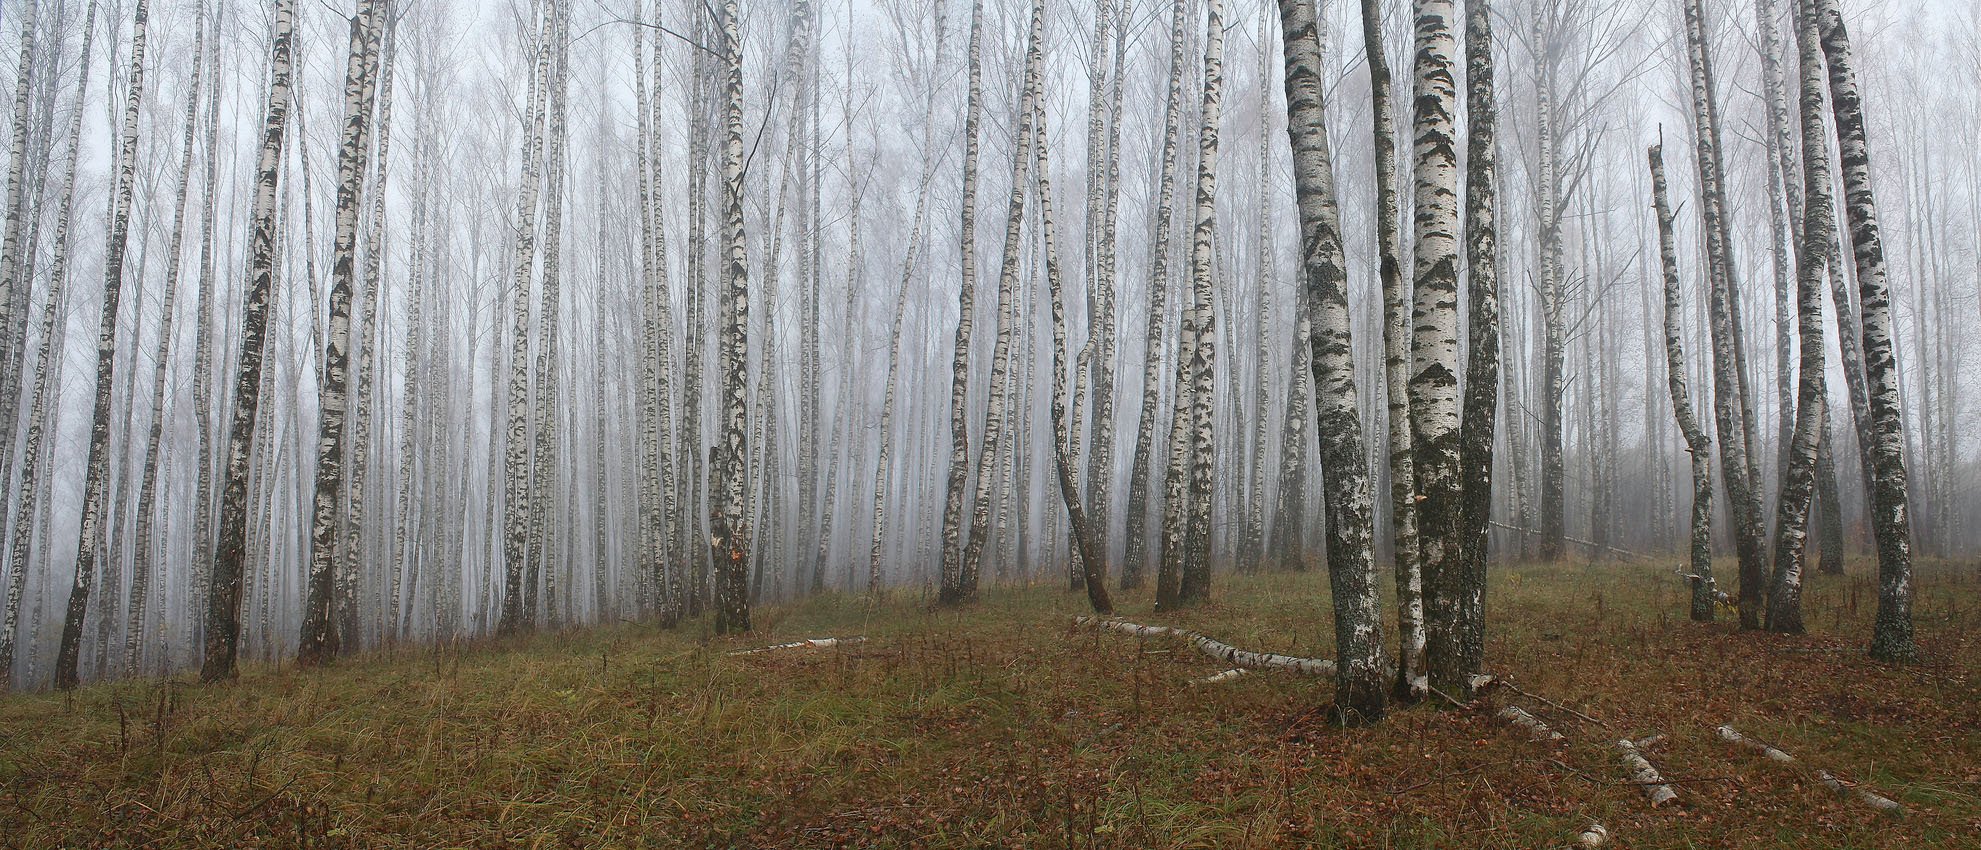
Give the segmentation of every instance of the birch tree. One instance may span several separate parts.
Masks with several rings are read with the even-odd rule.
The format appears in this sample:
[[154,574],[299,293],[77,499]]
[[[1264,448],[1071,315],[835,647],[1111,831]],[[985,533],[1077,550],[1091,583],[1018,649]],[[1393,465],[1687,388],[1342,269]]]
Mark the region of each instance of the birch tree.
[[1457,551],[1448,573],[1458,614],[1458,654],[1466,683],[1484,667],[1486,569],[1500,385],[1500,279],[1498,265],[1498,109],[1493,52],[1492,7],[1490,0],[1467,0],[1464,41],[1467,92],[1468,144],[1464,230],[1468,284],[1468,357],[1459,442],[1461,503],[1451,544]]
[[364,200],[364,178],[370,145],[372,111],[376,97],[379,33],[383,0],[361,0],[349,24],[349,53],[345,82],[345,115],[341,136],[328,337],[319,396],[320,418],[308,581],[298,663],[306,667],[327,662],[341,652],[334,592],[341,518],[350,497],[343,491],[345,462],[352,453],[346,427],[352,303],[357,274],[358,223]]
[[1457,8],[1452,0],[1417,0],[1415,7],[1416,34],[1414,142],[1414,296],[1410,409],[1425,586],[1426,666],[1431,686],[1463,698],[1470,690],[1460,646],[1462,569],[1460,515],[1463,499],[1459,434],[1458,255],[1460,239],[1456,126],[1457,98],[1454,68],[1457,46],[1452,27]]
[[969,601],[962,584],[964,566],[963,514],[970,473],[969,454],[969,360],[974,326],[976,270],[976,205],[980,126],[983,99],[981,58],[983,17],[981,0],[973,0],[967,61],[968,89],[964,129],[964,149],[960,219],[960,282],[958,290],[959,316],[954,338],[951,378],[950,409],[951,449],[946,482],[943,521],[940,601],[951,605]]
[[1391,74],[1382,35],[1382,4],[1377,0],[1361,0],[1363,41],[1370,76],[1375,171],[1377,252],[1382,301],[1382,334],[1384,346],[1384,393],[1387,404],[1391,516],[1397,595],[1399,643],[1397,697],[1414,702],[1426,695],[1423,585],[1419,552],[1409,390],[1412,349],[1410,330],[1411,284],[1404,280],[1401,262],[1400,211],[1396,180],[1396,149],[1391,102]]
[[1147,565],[1147,526],[1151,511],[1148,499],[1149,477],[1153,461],[1157,417],[1162,390],[1164,338],[1171,275],[1169,260],[1177,166],[1182,128],[1185,17],[1183,0],[1173,0],[1170,36],[1170,71],[1168,84],[1150,263],[1148,330],[1145,337],[1143,392],[1138,418],[1136,445],[1131,467],[1126,524],[1126,548],[1121,587],[1138,588]]
[[1879,557],[1879,603],[1869,655],[1888,662],[1912,661],[1919,655],[1913,637],[1911,609],[1911,547],[1903,416],[1891,319],[1891,292],[1872,179],[1867,121],[1847,32],[1837,0],[1801,0],[1802,27],[1815,26],[1828,68],[1828,85],[1837,141],[1845,212],[1857,275],[1864,372],[1868,387],[1871,469],[1871,526]]
[[217,540],[208,601],[207,624],[201,679],[208,682],[234,678],[240,640],[242,595],[249,516],[249,465],[260,405],[268,306],[277,260],[277,221],[281,166],[292,84],[295,11],[295,0],[276,0],[270,42],[270,80],[256,165],[249,229],[247,288],[233,400],[233,410]]
[[742,45],[736,0],[723,0],[719,6],[721,91],[724,105],[721,161],[723,236],[723,260],[718,335],[722,389],[722,438],[711,451],[710,514],[712,553],[715,564],[715,628],[719,634],[751,631],[748,585],[748,538],[744,524],[747,415],[747,361],[749,315],[748,268],[743,219],[743,114]]
[[58,689],[71,690],[80,685],[79,664],[83,629],[99,553],[109,484],[110,421],[119,306],[124,283],[139,129],[139,117],[144,95],[144,58],[148,17],[148,0],[136,0],[134,15],[131,68],[115,164],[115,180],[105,259],[105,285],[97,346],[95,389],[84,483],[84,496],[73,584],[67,606],[54,680]]
[[1648,148],[1647,155],[1652,181],[1654,211],[1657,219],[1662,274],[1664,347],[1668,387],[1677,424],[1686,442],[1691,466],[1692,496],[1689,555],[1691,595],[1690,617],[1697,622],[1710,622],[1714,620],[1717,591],[1712,568],[1712,506],[1711,437],[1701,425],[1693,410],[1687,384],[1681,320],[1680,275],[1673,214],[1668,197],[1662,143]]
[[1700,0],[1685,0],[1685,21],[1692,107],[1696,128],[1696,150],[1709,280],[1709,310],[1713,357],[1715,419],[1719,437],[1722,472],[1740,565],[1740,615],[1742,628],[1760,628],[1764,597],[1766,542],[1754,466],[1749,456],[1752,428],[1739,334],[1738,300],[1721,161],[1720,122]]
[[1301,0],[1279,0],[1288,122],[1302,235],[1302,270],[1312,331],[1310,340],[1323,469],[1329,485],[1324,490],[1330,585],[1333,600],[1337,664],[1334,718],[1343,723],[1374,722],[1384,714],[1389,674],[1372,548],[1373,510],[1358,412],[1344,260],[1327,137],[1322,78],[1324,65],[1313,6]]

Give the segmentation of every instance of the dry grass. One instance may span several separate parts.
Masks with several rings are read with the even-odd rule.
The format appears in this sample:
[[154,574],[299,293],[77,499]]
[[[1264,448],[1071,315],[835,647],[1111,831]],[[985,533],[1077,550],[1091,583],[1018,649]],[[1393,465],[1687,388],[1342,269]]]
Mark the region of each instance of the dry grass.
[[[1489,664],[1521,686],[1602,721],[1600,726],[1502,690],[1486,701],[1523,705],[1572,739],[1561,751],[1528,741],[1481,711],[1417,706],[1371,729],[1336,730],[1323,721],[1330,685],[1271,672],[1195,689],[1186,683],[1218,668],[1185,648],[1067,627],[1083,599],[1049,587],[998,592],[967,612],[929,612],[904,596],[873,610],[833,597],[763,612],[759,636],[712,641],[699,622],[668,634],[631,626],[540,636],[507,644],[383,653],[317,672],[255,668],[232,686],[140,681],[0,700],[0,845],[24,847],[835,847],[845,846],[1228,847],[1561,847],[1591,819],[1609,826],[1621,847],[1972,847],[1981,831],[1980,575],[1967,566],[1925,569],[1917,595],[1923,664],[1888,668],[1862,658],[1876,591],[1869,576],[1817,577],[1807,596],[1812,635],[1786,639],[1685,622],[1681,583],[1651,567],[1538,567],[1495,570]],[[1123,614],[1142,621],[1191,626],[1243,647],[1327,655],[1325,577],[1313,574],[1221,578],[1214,603],[1175,617],[1153,617],[1144,594],[1123,599]],[[1905,816],[1891,820],[1711,736],[1721,722],[1905,803]],[[1679,805],[1648,809],[1608,741],[1666,733],[1648,754],[1680,792]],[[805,637],[855,634],[872,640],[843,648],[728,657],[727,650]]]

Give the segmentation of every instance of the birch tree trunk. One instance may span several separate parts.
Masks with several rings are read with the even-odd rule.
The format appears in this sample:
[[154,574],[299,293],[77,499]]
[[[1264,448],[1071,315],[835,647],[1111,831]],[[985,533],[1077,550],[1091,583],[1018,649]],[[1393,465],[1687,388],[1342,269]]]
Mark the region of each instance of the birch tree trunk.
[[[31,283],[29,256],[35,247],[30,239],[24,245],[22,231],[30,217],[24,176],[29,164],[28,131],[31,125],[31,94],[36,81],[36,45],[40,0],[29,0],[20,14],[21,50],[16,72],[8,171],[6,181],[4,233],[0,233],[0,369],[7,373],[0,377],[0,425],[6,426],[7,450],[0,453],[0,482],[11,481],[13,457],[11,437],[17,432],[12,428],[18,407],[21,372],[17,367],[25,344],[26,315],[15,316],[17,302],[23,304]],[[79,96],[77,111],[83,107]]]
[[249,466],[259,411],[269,299],[279,255],[277,246],[279,187],[293,71],[295,0],[276,0],[270,44],[270,82],[264,113],[261,145],[257,157],[249,230],[248,287],[243,300],[244,319],[235,382],[226,469],[222,488],[220,521],[209,590],[202,681],[213,682],[235,677],[241,625],[241,608],[249,514]]
[[1747,452],[1751,444],[1749,398],[1742,375],[1736,294],[1733,282],[1733,258],[1728,236],[1718,114],[1714,98],[1714,80],[1704,32],[1703,13],[1699,0],[1686,0],[1685,11],[1693,111],[1698,133],[1696,144],[1710,285],[1709,308],[1713,354],[1715,417],[1719,434],[1722,470],[1740,565],[1740,614],[1742,628],[1760,628],[1765,591],[1766,545],[1754,466]]
[[969,363],[976,309],[976,206],[979,141],[983,94],[981,61],[983,17],[981,0],[973,0],[967,64],[968,90],[964,130],[963,186],[960,216],[960,283],[958,291],[959,314],[952,357],[950,408],[951,450],[945,489],[939,600],[948,606],[970,601],[963,588],[963,514],[970,473],[969,452]]
[[1773,575],[1767,606],[1766,627],[1772,632],[1798,634],[1804,631],[1800,601],[1807,532],[1815,490],[1819,440],[1826,427],[1826,342],[1823,329],[1823,296],[1833,224],[1827,144],[1824,140],[1822,58],[1813,19],[1798,15],[1797,42],[1802,81],[1801,110],[1805,212],[1797,255],[1797,317],[1800,357],[1793,437],[1786,449],[1777,519]]
[[1890,287],[1871,176],[1867,122],[1847,32],[1837,0],[1803,0],[1803,14],[1813,18],[1828,67],[1828,79],[1841,168],[1845,210],[1857,274],[1864,370],[1868,391],[1872,479],[1871,526],[1879,554],[1879,603],[1869,655],[1880,661],[1909,661],[1918,658],[1911,618],[1911,545],[1903,417],[1890,311]]
[[1312,332],[1310,336],[1323,470],[1329,485],[1323,489],[1337,657],[1335,719],[1346,724],[1379,720],[1385,709],[1389,672],[1372,547],[1373,511],[1358,410],[1344,257],[1335,198],[1323,100],[1321,46],[1313,6],[1303,0],[1279,0],[1288,122],[1302,235],[1302,267]]
[[1131,0],[1102,0],[1114,7],[1112,69],[1108,88],[1107,133],[1101,156],[1105,164],[1099,201],[1101,213],[1100,233],[1095,248],[1095,315],[1099,323],[1091,332],[1097,335],[1094,382],[1093,447],[1087,458],[1086,485],[1088,489],[1089,521],[1100,539],[1101,574],[1111,572],[1111,533],[1113,523],[1117,405],[1115,385],[1120,368],[1117,323],[1116,281],[1118,270],[1117,234],[1119,217],[1121,131]]
[[[195,494],[192,561],[185,573],[188,583],[194,645],[202,644],[204,634],[204,615],[214,552],[213,528],[214,439],[220,423],[211,403],[221,381],[215,376],[213,314],[208,298],[221,287],[214,273],[215,233],[218,202],[218,150],[219,105],[224,93],[220,56],[224,49],[217,35],[207,54],[210,91],[207,100],[205,146],[207,153],[204,176],[201,242],[195,313],[196,318],[194,414],[199,429]],[[217,33],[226,10],[224,5],[210,18]]]
[[382,19],[382,0],[361,0],[349,24],[349,52],[344,89],[345,115],[341,136],[328,337],[322,372],[316,477],[305,607],[297,660],[304,667],[328,662],[342,652],[335,607],[335,582],[341,517],[351,498],[343,490],[345,461],[352,454],[346,429],[348,372],[353,292],[357,270],[357,238],[377,79],[377,35]]
[[1147,525],[1152,511],[1148,501],[1149,481],[1162,386],[1165,330],[1171,274],[1169,265],[1177,166],[1179,155],[1183,99],[1184,37],[1184,5],[1182,0],[1173,0],[1170,42],[1170,69],[1153,238],[1151,244],[1148,327],[1145,339],[1143,395],[1138,416],[1137,439],[1131,469],[1127,515],[1126,551],[1121,584],[1124,589],[1140,587],[1147,564]]
[[1469,311],[1467,341],[1470,347],[1458,450],[1461,462],[1460,484],[1462,499],[1452,545],[1457,551],[1452,578],[1457,597],[1459,658],[1466,685],[1472,685],[1472,675],[1484,670],[1485,592],[1493,481],[1493,460],[1500,386],[1500,282],[1498,264],[1498,123],[1490,0],[1467,0],[1464,38],[1468,121],[1465,232]]
[[1711,470],[1711,438],[1695,416],[1687,386],[1682,330],[1680,322],[1679,270],[1673,214],[1669,200],[1661,143],[1648,149],[1647,156],[1652,179],[1653,203],[1658,225],[1663,288],[1663,312],[1667,382],[1677,425],[1686,440],[1691,465],[1692,501],[1690,532],[1691,619],[1698,622],[1713,622],[1717,589],[1713,576],[1711,528],[1713,486]]
[[1456,10],[1454,0],[1417,0],[1415,7],[1416,35],[1414,143],[1414,246],[1413,369],[1409,391],[1425,595],[1426,666],[1432,686],[1461,698],[1470,690],[1460,646],[1460,598],[1463,585],[1460,524],[1463,496],[1460,463],[1458,369],[1458,254],[1460,238],[1456,125],[1457,96],[1454,69],[1457,47],[1452,25]]
[[550,61],[549,26],[540,14],[532,23],[532,71],[523,116],[521,164],[514,223],[514,245],[509,292],[510,315],[509,366],[503,471],[502,528],[503,585],[497,634],[508,635],[533,627],[535,614],[525,606],[525,566],[534,543],[530,538],[530,429],[531,425],[529,336],[530,298],[536,262],[537,220],[544,138],[542,130]]
[[75,199],[84,97],[87,91],[95,29],[97,2],[91,0],[83,16],[84,34],[78,68],[78,93],[64,139],[67,146],[60,199],[55,221],[54,244],[36,358],[22,365],[36,377],[24,425],[26,431],[16,500],[4,618],[0,625],[0,693],[11,691],[18,644],[19,616],[37,516],[50,514],[47,499],[40,497],[44,460],[44,434],[50,422],[51,392],[59,392],[62,349],[54,340],[62,334],[57,318],[63,314],[69,259],[71,215]]
[[1387,407],[1391,515],[1398,616],[1399,648],[1396,696],[1404,702],[1414,702],[1426,696],[1423,580],[1419,552],[1409,390],[1412,349],[1410,331],[1411,285],[1403,279],[1400,254],[1400,209],[1396,181],[1396,148],[1391,101],[1391,74],[1382,36],[1382,4],[1377,0],[1362,0],[1361,11],[1364,47],[1369,69],[1373,120],[1378,260],[1382,300],[1382,334],[1384,345],[1384,391]]
[[111,408],[118,311],[121,297],[135,173],[139,115],[144,94],[144,59],[149,0],[138,0],[135,5],[130,82],[126,97],[117,156],[109,234],[105,255],[105,287],[97,347],[95,389],[84,483],[84,495],[74,578],[68,601],[55,674],[55,686],[70,691],[80,684],[79,667],[82,633],[100,546],[108,490]]
[[160,303],[160,338],[153,371],[152,419],[139,462],[141,474],[137,512],[137,547],[133,562],[131,597],[126,623],[123,671],[128,676],[138,672],[153,564],[157,563],[158,549],[152,527],[156,509],[160,446],[165,421],[168,368],[172,356],[177,298],[186,223],[185,215],[192,173],[192,153],[198,127],[201,75],[206,30],[203,7],[196,18],[193,52],[188,70],[186,116],[181,141],[178,186],[175,192],[163,294]]
[[1030,165],[1043,53],[1043,19],[1042,0],[1035,0],[1027,44],[1026,65],[1018,109],[1010,196],[997,300],[998,320],[989,389],[990,402],[985,421],[983,447],[976,472],[977,484],[969,539],[965,548],[958,587],[959,601],[974,601],[978,588],[983,552],[991,533],[991,502],[996,456],[1005,449],[1007,416],[1002,402],[1010,391],[1013,334],[1017,331],[1020,239]]
[[[1113,607],[1107,584],[1104,536],[1091,523],[1080,495],[1070,434],[1066,424],[1070,407],[1067,386],[1065,299],[1055,238],[1045,105],[1037,103],[1033,142],[1036,155],[1037,183],[1046,253],[1046,274],[1051,297],[1050,310],[1052,333],[1052,396],[1050,409],[1053,459],[1061,498],[1068,515],[1071,533],[1089,603],[1097,615],[1112,615]],[[1034,22],[1043,20],[1043,0],[1034,0]],[[1214,22],[1219,0],[1212,0]]]
[[[1213,476],[1216,345],[1216,279],[1215,260],[1217,171],[1219,151],[1223,66],[1224,25],[1222,0],[1209,0],[1204,61],[1204,80],[1196,187],[1196,210],[1191,252],[1193,303],[1191,329],[1195,336],[1186,362],[1190,383],[1190,455],[1187,512],[1178,601],[1185,604],[1206,600],[1209,596],[1213,529],[1211,525]],[[1185,373],[1179,368],[1179,384]]]
[[723,425],[720,442],[711,450],[710,525],[715,574],[716,632],[722,634],[751,631],[748,586],[748,536],[745,528],[745,475],[742,467],[746,452],[748,375],[747,370],[749,309],[748,264],[743,223],[743,129],[742,43],[736,0],[723,0],[720,5],[721,80],[724,108],[721,168],[723,207],[723,263],[718,342],[721,364]]

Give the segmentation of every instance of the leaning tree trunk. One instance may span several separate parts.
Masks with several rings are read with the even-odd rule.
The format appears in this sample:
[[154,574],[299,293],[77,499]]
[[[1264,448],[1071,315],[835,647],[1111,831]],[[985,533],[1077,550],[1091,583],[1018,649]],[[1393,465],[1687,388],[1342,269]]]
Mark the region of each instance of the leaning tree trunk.
[[1163,375],[1164,334],[1171,275],[1169,259],[1182,120],[1184,51],[1184,5],[1182,0],[1173,0],[1170,47],[1170,72],[1159,177],[1151,255],[1148,326],[1145,338],[1143,391],[1138,417],[1136,446],[1132,458],[1126,524],[1126,548],[1121,584],[1124,589],[1140,587],[1147,560],[1147,527],[1151,511],[1148,498]]
[[[1061,497],[1068,515],[1073,543],[1079,556],[1084,587],[1095,614],[1110,615],[1114,611],[1107,585],[1104,556],[1105,536],[1091,523],[1080,495],[1067,422],[1069,403],[1067,384],[1065,302],[1057,248],[1055,243],[1045,109],[1041,103],[1037,108],[1033,140],[1041,216],[1041,229],[1044,235],[1052,333],[1052,397],[1050,409],[1053,460]],[[1034,0],[1035,27],[1043,17],[1043,0]],[[1220,0],[1212,0],[1214,10]]]
[[1463,499],[1459,445],[1458,252],[1460,238],[1456,125],[1455,41],[1451,19],[1456,15],[1454,0],[1418,0],[1415,6],[1416,36],[1414,143],[1415,227],[1413,370],[1409,391],[1426,608],[1426,665],[1433,687],[1461,697],[1470,690],[1461,650],[1459,600],[1462,582],[1460,513]]
[[1798,634],[1804,631],[1800,601],[1808,528],[1815,491],[1819,442],[1827,426],[1826,342],[1823,327],[1823,298],[1833,226],[1828,155],[1823,116],[1822,58],[1813,20],[1798,16],[1797,41],[1802,80],[1801,111],[1805,213],[1797,256],[1797,319],[1800,354],[1797,404],[1792,439],[1786,450],[1778,508],[1773,577],[1768,599],[1766,624],[1769,631]]
[[743,218],[743,133],[742,44],[737,0],[723,0],[720,6],[721,80],[724,108],[721,166],[724,258],[718,342],[722,375],[723,426],[719,443],[711,451],[711,548],[715,563],[716,632],[725,634],[751,631],[748,585],[748,536],[743,526],[745,513],[745,442],[747,430],[748,271]]
[[109,435],[118,310],[122,289],[136,161],[139,116],[144,90],[144,58],[148,12],[148,0],[138,0],[135,9],[131,71],[117,158],[110,230],[105,257],[105,287],[97,348],[96,381],[84,485],[84,499],[74,579],[67,607],[55,674],[56,687],[67,691],[80,685],[79,664],[82,634],[98,552],[108,486]]
[[1396,148],[1391,101],[1391,75],[1382,37],[1382,4],[1376,0],[1362,0],[1361,9],[1364,48],[1369,68],[1373,118],[1378,254],[1382,301],[1382,334],[1384,345],[1384,392],[1387,403],[1391,515],[1397,596],[1399,653],[1396,689],[1399,700],[1414,702],[1426,694],[1423,584],[1418,539],[1414,462],[1411,435],[1411,403],[1408,395],[1412,349],[1410,334],[1411,287],[1403,278],[1400,254],[1400,207],[1396,181]]
[[339,519],[347,503],[343,488],[345,459],[351,453],[345,429],[352,302],[355,280],[359,214],[362,206],[367,154],[370,147],[371,115],[376,93],[377,35],[381,22],[383,0],[362,0],[350,22],[349,53],[345,84],[345,119],[341,136],[328,337],[319,396],[319,425],[317,463],[305,607],[297,661],[304,667],[328,662],[342,651],[335,606]]
[[997,299],[998,319],[983,440],[976,473],[976,486],[969,540],[965,548],[957,590],[959,601],[969,601],[976,597],[984,549],[991,534],[991,489],[994,479],[995,461],[1010,437],[1005,433],[1006,413],[1002,401],[1009,393],[1013,336],[1017,328],[1018,268],[1025,193],[1032,153],[1030,149],[1041,81],[1039,65],[1042,61],[1043,12],[1035,8],[1028,42],[1025,74],[1021,92],[1014,148],[1011,189]]
[[980,128],[983,96],[981,60],[982,0],[973,0],[971,18],[971,32],[968,50],[968,90],[964,132],[963,188],[960,215],[960,254],[959,317],[953,345],[950,406],[951,450],[945,489],[939,599],[945,604],[959,604],[968,600],[962,588],[963,543],[962,532],[964,500],[969,481],[969,355],[971,350],[976,304],[976,200]]
[[238,652],[247,530],[250,520],[248,500],[249,466],[259,408],[269,299],[278,257],[276,237],[280,174],[293,71],[295,0],[275,0],[270,53],[270,81],[250,215],[248,280],[226,469],[222,491],[220,522],[208,599],[207,628],[201,678],[208,683],[234,677]]
[[1469,674],[1484,669],[1484,614],[1489,525],[1492,505],[1493,459],[1500,385],[1500,287],[1497,260],[1498,195],[1497,124],[1490,0],[1469,0],[1466,13],[1465,48],[1468,123],[1465,230],[1469,291],[1468,342],[1470,346],[1459,443],[1462,501],[1454,537],[1457,554],[1450,578],[1455,591],[1459,623],[1459,655],[1462,668]]
[[1714,82],[1699,0],[1687,0],[1685,10],[1692,102],[1697,135],[1696,144],[1710,289],[1709,308],[1713,357],[1715,418],[1720,440],[1721,463],[1740,566],[1740,615],[1742,628],[1760,628],[1765,590],[1766,542],[1754,465],[1747,452],[1751,445],[1749,399],[1741,367],[1737,292],[1734,287],[1733,256],[1728,233],[1718,114],[1713,96]]
[[1911,548],[1903,417],[1890,309],[1890,288],[1871,175],[1867,123],[1847,32],[1837,0],[1803,0],[1803,15],[1812,16],[1828,66],[1829,87],[1838,140],[1845,209],[1857,273],[1864,370],[1868,391],[1872,479],[1871,526],[1879,554],[1879,605],[1869,654],[1881,661],[1905,661],[1917,658],[1911,618]]
[[11,691],[20,611],[37,511],[45,516],[49,512],[44,499],[39,499],[43,466],[44,437],[53,390],[59,382],[60,347],[54,343],[59,334],[58,319],[63,310],[69,260],[71,212],[74,204],[83,112],[81,105],[88,88],[97,4],[92,0],[83,16],[84,36],[80,55],[77,106],[73,109],[65,138],[68,151],[54,233],[54,245],[36,359],[23,367],[36,376],[26,420],[20,481],[16,496],[9,576],[5,598],[4,621],[0,623],[0,693]]
[[1659,232],[1663,290],[1665,348],[1667,380],[1676,422],[1686,441],[1691,464],[1692,498],[1690,549],[1691,619],[1702,623],[1714,620],[1717,589],[1712,572],[1711,523],[1713,490],[1711,468],[1711,438],[1694,413],[1687,386],[1680,317],[1679,270],[1673,213],[1668,198],[1662,144],[1649,148],[1647,155],[1652,178],[1653,202]]
[[1312,360],[1323,469],[1329,486],[1324,489],[1330,583],[1333,599],[1337,661],[1335,719],[1343,723],[1376,721],[1385,710],[1389,672],[1372,547],[1373,509],[1358,410],[1344,260],[1328,145],[1322,79],[1324,66],[1313,5],[1302,0],[1280,0],[1288,123],[1302,235],[1303,271],[1311,329]]
[[[0,369],[8,373],[0,377],[0,424],[11,440],[18,401],[21,373],[16,367],[25,344],[26,315],[14,316],[16,302],[23,302],[31,281],[29,255],[33,249],[32,239],[23,244],[22,230],[30,217],[24,176],[29,162],[28,133],[31,123],[31,95],[36,79],[36,37],[40,0],[28,0],[20,20],[21,44],[14,95],[9,162],[5,188],[4,235],[0,235]],[[0,456],[0,487],[11,478],[12,442]],[[80,98],[76,110],[82,110]]]

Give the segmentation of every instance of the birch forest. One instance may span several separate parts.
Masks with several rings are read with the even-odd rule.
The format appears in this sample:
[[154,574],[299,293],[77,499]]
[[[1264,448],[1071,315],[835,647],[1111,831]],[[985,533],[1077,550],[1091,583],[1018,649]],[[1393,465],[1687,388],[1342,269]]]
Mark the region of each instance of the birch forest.
[[1981,406],[1981,36],[1981,5],[1945,0],[6,0],[0,7],[5,175],[0,217],[0,844],[12,846],[1791,846],[1956,846],[1981,820]]

